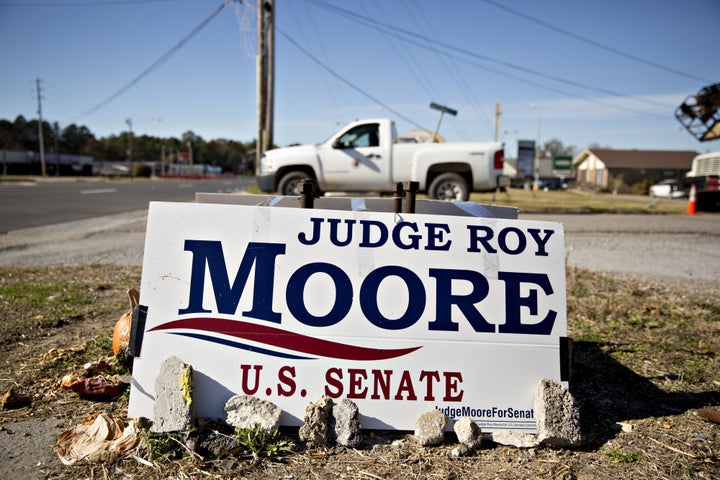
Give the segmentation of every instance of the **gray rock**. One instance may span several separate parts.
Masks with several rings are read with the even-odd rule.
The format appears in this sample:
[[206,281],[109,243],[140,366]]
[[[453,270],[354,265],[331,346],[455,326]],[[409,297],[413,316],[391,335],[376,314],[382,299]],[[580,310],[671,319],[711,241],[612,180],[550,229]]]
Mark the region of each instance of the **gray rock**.
[[332,399],[328,396],[322,396],[317,402],[308,404],[305,413],[304,423],[299,430],[299,438],[311,447],[323,447],[327,445],[328,441],[328,426],[333,404]]
[[520,432],[508,430],[499,430],[492,433],[491,437],[494,442],[501,445],[512,446],[519,448],[536,448],[540,443],[537,436]]
[[358,447],[362,441],[362,431],[358,416],[359,411],[357,405],[349,399],[343,399],[332,407],[332,414],[329,420],[329,433],[331,438],[335,440],[337,444],[348,447]]
[[188,431],[193,427],[195,418],[193,406],[193,370],[191,366],[184,363],[175,356],[171,356],[160,364],[159,372],[154,384],[155,390],[154,417],[151,431],[160,433],[161,432]]
[[560,447],[577,446],[582,443],[582,437],[579,418],[579,409],[571,393],[559,383],[544,378],[537,384],[535,392],[534,408],[537,420],[538,440],[545,445]]
[[219,458],[223,458],[234,451],[240,451],[246,449],[240,441],[228,435],[222,434],[216,431],[206,431],[196,437],[189,437],[185,445],[191,450],[199,454],[204,457]]
[[230,398],[226,403],[224,407],[225,415],[225,421],[230,425],[237,428],[254,428],[255,425],[259,425],[261,429],[271,432],[279,428],[280,424],[281,409],[271,402],[251,396],[243,395],[237,395]]
[[447,417],[439,410],[435,409],[421,415],[419,419],[416,421],[414,433],[421,445],[426,446],[440,444],[444,439],[444,434],[447,423]]
[[463,417],[454,423],[453,428],[458,438],[459,442],[470,449],[474,449],[479,448],[482,442],[482,432],[479,426],[469,417]]
[[454,458],[457,458],[461,457],[467,453],[470,449],[469,447],[464,444],[451,450],[450,455],[450,456]]

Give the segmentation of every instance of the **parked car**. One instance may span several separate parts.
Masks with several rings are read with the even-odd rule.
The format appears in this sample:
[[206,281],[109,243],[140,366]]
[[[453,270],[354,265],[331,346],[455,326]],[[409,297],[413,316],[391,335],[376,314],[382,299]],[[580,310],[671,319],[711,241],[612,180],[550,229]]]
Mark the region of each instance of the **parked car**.
[[539,178],[539,187],[544,191],[554,190],[558,190],[563,188],[563,179],[558,177],[549,177],[545,178]]
[[562,180],[562,188],[565,189],[574,188],[576,185],[576,181],[575,177],[564,177]]
[[672,179],[666,179],[668,180],[663,180],[656,184],[651,186],[649,190],[650,197],[667,198],[683,198],[688,196],[689,190],[689,186],[687,183],[680,180]]

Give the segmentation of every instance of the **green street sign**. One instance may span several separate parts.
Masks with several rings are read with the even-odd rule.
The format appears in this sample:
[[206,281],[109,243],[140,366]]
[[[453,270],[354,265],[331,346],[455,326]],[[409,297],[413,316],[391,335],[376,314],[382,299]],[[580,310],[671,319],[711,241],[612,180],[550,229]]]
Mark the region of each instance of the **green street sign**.
[[557,156],[553,158],[553,169],[558,170],[570,170],[572,163],[572,157],[568,156]]
[[447,113],[451,115],[456,116],[458,112],[455,110],[448,107],[437,104],[433,102],[433,103],[429,104],[432,109],[438,110],[444,113]]

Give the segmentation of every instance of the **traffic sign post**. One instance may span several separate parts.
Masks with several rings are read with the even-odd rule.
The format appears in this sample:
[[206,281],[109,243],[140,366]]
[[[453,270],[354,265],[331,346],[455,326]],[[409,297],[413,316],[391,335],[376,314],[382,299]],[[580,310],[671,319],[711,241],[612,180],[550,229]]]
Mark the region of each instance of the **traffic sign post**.
[[433,142],[437,142],[437,137],[442,120],[445,113],[455,116],[458,114],[457,110],[452,109],[446,106],[440,105],[431,101],[430,108],[440,111],[440,115],[435,131],[433,135]]

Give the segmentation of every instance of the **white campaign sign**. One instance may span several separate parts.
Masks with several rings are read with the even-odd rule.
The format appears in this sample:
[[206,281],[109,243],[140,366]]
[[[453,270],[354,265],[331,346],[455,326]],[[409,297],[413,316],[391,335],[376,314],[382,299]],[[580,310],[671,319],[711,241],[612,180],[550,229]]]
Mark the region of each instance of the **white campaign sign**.
[[348,398],[358,404],[363,428],[412,430],[419,415],[436,407],[451,418],[472,417],[486,432],[505,428],[534,433],[533,391],[541,378],[560,381],[560,338],[567,335],[563,229],[558,223],[468,217],[184,203],[150,203],[142,276],[140,303],[148,308],[141,354],[134,361],[129,416],[153,418],[154,384],[161,362],[173,355],[194,367],[194,406],[198,417],[223,418],[223,405],[232,395],[247,394],[270,400],[283,410],[282,425],[301,426],[306,405],[326,394],[337,400]]

